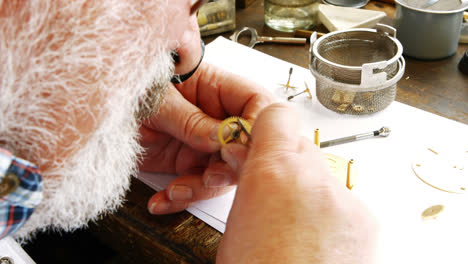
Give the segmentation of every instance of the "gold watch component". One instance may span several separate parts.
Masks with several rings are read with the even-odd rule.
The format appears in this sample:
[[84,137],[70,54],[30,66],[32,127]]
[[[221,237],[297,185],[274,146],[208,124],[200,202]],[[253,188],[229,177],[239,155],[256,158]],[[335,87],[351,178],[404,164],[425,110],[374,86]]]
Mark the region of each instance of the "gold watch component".
[[238,117],[229,117],[223,121],[219,127],[218,132],[218,139],[222,147],[228,143],[235,142],[243,144],[247,144],[250,139],[251,129],[251,125],[245,119]]
[[350,190],[356,185],[358,176],[357,171],[354,165],[354,159],[348,160],[343,158],[329,153],[325,153],[329,169],[332,175],[338,179],[342,183]]
[[423,219],[436,219],[444,209],[444,206],[442,205],[436,205],[432,206],[423,211],[422,215],[421,215]]
[[[352,190],[356,183],[357,174],[353,159],[348,160],[338,156],[329,153],[325,153],[328,162],[328,166],[331,173],[336,178],[341,182],[346,185],[349,190]],[[328,141],[324,142],[320,142],[320,131],[317,127],[314,132],[314,143],[318,148],[330,146]]]

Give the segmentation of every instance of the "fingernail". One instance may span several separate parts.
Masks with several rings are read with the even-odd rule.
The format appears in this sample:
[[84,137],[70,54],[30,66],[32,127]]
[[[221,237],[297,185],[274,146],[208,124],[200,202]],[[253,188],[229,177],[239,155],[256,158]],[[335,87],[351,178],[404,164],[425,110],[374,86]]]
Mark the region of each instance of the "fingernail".
[[170,200],[182,201],[185,200],[191,200],[192,198],[192,189],[189,187],[182,185],[175,185],[171,187],[169,191],[169,195],[168,195]]
[[232,152],[231,152],[228,150],[230,149],[225,147],[221,149],[221,154],[222,158],[232,169],[236,171],[238,167],[237,161]]
[[208,174],[208,175],[205,182],[205,186],[210,188],[219,187],[223,187],[228,185],[231,183],[229,175],[221,174],[211,173],[213,174]]
[[[230,135],[232,131],[231,130],[228,126],[225,126],[223,130],[223,138],[226,138],[230,136],[228,135]],[[211,136],[211,140],[218,142],[219,142],[218,132],[219,128],[219,125],[218,128],[214,131],[213,132]]]
[[152,214],[156,214],[165,212],[170,206],[170,202],[162,200],[161,201],[155,202],[151,204],[149,208],[149,212]]

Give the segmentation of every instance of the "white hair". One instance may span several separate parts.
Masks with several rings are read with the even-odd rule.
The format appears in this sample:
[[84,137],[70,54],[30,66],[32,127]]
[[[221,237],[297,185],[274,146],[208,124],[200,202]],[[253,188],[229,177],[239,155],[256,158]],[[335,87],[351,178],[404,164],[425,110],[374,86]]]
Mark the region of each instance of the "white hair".
[[167,47],[167,40],[162,37],[167,23],[163,7],[168,5],[167,0],[137,2],[132,0],[80,1],[0,1],[0,145],[43,168],[44,199],[27,222],[14,236],[20,240],[29,239],[36,231],[50,229],[70,231],[83,226],[103,213],[114,210],[122,202],[125,192],[129,188],[130,176],[136,172],[137,160],[142,151],[138,143],[138,122],[134,117],[141,103],[151,87],[160,87],[158,95],[162,94],[173,72],[173,63]]

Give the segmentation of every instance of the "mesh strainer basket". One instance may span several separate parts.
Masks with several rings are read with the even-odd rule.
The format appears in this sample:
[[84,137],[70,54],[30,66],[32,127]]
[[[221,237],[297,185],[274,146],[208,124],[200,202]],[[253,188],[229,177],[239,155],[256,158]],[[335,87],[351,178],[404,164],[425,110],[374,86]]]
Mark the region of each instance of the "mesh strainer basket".
[[321,104],[334,112],[358,115],[368,114],[380,111],[394,101],[396,94],[396,84],[401,78],[404,72],[405,64],[402,54],[402,46],[395,36],[395,29],[385,25],[378,24],[375,29],[352,29],[333,32],[317,39],[315,33],[311,37],[310,62],[309,68],[316,79],[316,95]]

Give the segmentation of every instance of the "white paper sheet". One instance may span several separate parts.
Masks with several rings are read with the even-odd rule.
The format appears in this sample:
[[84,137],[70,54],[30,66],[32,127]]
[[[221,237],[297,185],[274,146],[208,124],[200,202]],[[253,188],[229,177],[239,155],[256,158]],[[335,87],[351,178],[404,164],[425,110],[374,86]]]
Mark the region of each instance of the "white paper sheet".
[[[462,164],[468,174],[468,126],[394,101],[387,109],[376,114],[365,116],[353,116],[337,114],[323,107],[315,98],[315,80],[308,70],[280,60],[220,37],[206,47],[205,61],[216,65],[260,83],[276,95],[279,101],[286,101],[287,96],[279,85],[286,83],[290,66],[294,68],[290,84],[303,88],[306,80],[314,96],[312,101],[307,100],[305,96],[296,98],[293,103],[301,109],[303,114],[303,134],[313,140],[314,128],[320,128],[322,141],[375,130],[387,125],[392,131],[388,138],[375,138],[322,149],[326,153],[331,153],[347,159],[354,159],[359,176],[358,182],[353,191],[366,204],[381,223],[382,230],[379,255],[379,263],[468,263],[464,251],[468,246],[468,205],[466,195],[446,193],[430,187],[414,175],[411,165],[421,152],[431,148],[461,153]],[[198,203],[187,210],[223,233],[225,225],[234,196],[234,191],[221,197]],[[173,176],[164,175],[164,177],[143,173],[138,177],[156,190],[164,188]],[[447,206],[438,219],[427,221],[421,220],[421,214],[426,208],[437,204],[442,204]]]
[[[0,240],[0,258],[7,258],[12,262],[10,263],[19,264],[35,264],[34,260],[31,259],[31,258],[17,242],[10,237],[6,237]],[[9,263],[5,261],[0,263]]]

